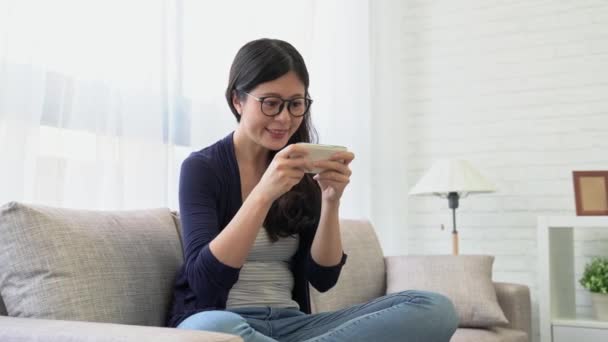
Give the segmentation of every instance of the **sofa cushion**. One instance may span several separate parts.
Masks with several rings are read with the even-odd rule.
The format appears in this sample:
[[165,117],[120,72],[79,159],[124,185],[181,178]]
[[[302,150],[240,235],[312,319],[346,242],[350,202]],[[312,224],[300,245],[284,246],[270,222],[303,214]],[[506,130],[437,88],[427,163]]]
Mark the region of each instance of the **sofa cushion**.
[[509,324],[498,302],[492,278],[492,267],[494,259],[492,256],[464,256],[438,255],[436,256],[401,256],[387,257],[387,294],[407,290],[424,290],[436,292],[444,295],[451,299],[459,315],[461,327],[488,327]]
[[0,317],[0,341],[5,342],[244,342],[239,336],[207,331],[182,329],[137,326],[120,324],[51,320],[27,318]]
[[529,341],[526,333],[522,331],[503,328],[479,329],[459,328],[455,333],[450,340],[450,342],[525,342]]
[[330,290],[324,293],[320,293],[311,286],[311,303],[313,312],[320,312],[333,311],[369,301],[385,294],[386,284],[384,259],[381,247],[372,226],[369,221],[347,220],[340,220],[343,249],[348,256],[347,261],[342,270],[337,284]]
[[121,211],[91,211],[45,207],[12,202],[0,208],[0,291],[5,303],[9,316],[88,321],[160,326],[164,325],[169,305],[174,277],[183,260],[179,237],[171,214],[168,209]]

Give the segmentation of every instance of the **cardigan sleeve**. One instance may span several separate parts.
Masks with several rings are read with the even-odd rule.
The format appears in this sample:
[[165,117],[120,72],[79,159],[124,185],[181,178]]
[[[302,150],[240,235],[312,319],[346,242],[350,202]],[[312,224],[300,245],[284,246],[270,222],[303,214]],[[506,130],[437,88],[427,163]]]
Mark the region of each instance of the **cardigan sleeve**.
[[313,287],[320,292],[325,292],[332,288],[337,282],[343,266],[346,263],[347,255],[343,253],[340,261],[337,265],[331,266],[322,266],[315,262],[309,252],[307,263],[308,280]]
[[306,277],[308,281],[314,288],[320,292],[326,292],[334,286],[338,280],[343,266],[346,262],[348,256],[343,252],[340,262],[336,265],[330,266],[323,266],[318,264],[312,257],[311,252],[312,243],[316,234],[316,228],[306,232],[306,233],[300,236],[304,239],[301,247],[305,256],[304,262],[305,266]]
[[209,244],[219,233],[219,205],[222,194],[219,179],[210,162],[200,157],[190,156],[182,163],[179,186],[179,202],[184,248],[185,272],[188,284],[199,300],[210,304],[217,303],[220,298],[225,298],[228,292],[237,281],[240,270],[221,263],[209,249]]

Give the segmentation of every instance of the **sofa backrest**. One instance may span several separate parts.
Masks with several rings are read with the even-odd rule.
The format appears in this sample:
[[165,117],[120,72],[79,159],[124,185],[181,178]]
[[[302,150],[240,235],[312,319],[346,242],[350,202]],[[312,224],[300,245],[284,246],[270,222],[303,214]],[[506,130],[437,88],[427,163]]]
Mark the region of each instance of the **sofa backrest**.
[[171,298],[175,276],[183,261],[183,254],[177,228],[173,217],[168,208],[158,209],[122,211],[99,211],[56,208],[12,202],[0,208],[0,292],[11,316],[69,320],[78,320],[141,325],[164,326]]
[[361,220],[341,220],[340,223],[343,248],[348,257],[337,284],[331,289],[324,293],[320,293],[311,287],[311,301],[313,312],[323,312],[336,310],[363,303],[384,295],[386,291],[386,274],[383,253],[375,232],[370,222]]
[[[107,212],[64,209],[11,203],[0,208],[0,248],[10,244],[12,248],[4,249],[6,255],[0,255],[0,292],[4,295],[10,311],[17,312],[16,316],[59,319],[84,320],[146,325],[162,325],[170,299],[174,275],[183,261],[179,220],[179,216],[165,209],[138,211]],[[324,294],[311,289],[311,302],[315,312],[334,310],[365,302],[385,294],[386,286],[385,266],[382,250],[372,225],[367,221],[341,220],[342,243],[348,259],[336,286]],[[42,289],[30,287],[25,300],[17,305],[17,298],[22,295],[15,286],[8,285],[18,279],[22,285],[31,283],[29,276],[46,273],[56,280],[47,284]],[[67,260],[71,260],[69,267],[82,266],[85,271],[92,260],[97,267],[86,274],[87,279],[74,280],[84,275],[53,268],[63,252],[68,253]],[[1,262],[11,258],[27,258],[36,260],[9,269],[1,267]],[[100,249],[82,248],[82,240],[92,238],[104,246]],[[30,247],[32,242],[51,246],[42,250]],[[75,306],[66,311],[52,306],[61,306],[67,302]],[[96,300],[91,292],[101,291],[105,300]],[[139,316],[125,311],[121,305],[139,312]],[[5,314],[4,303],[0,297],[0,314]],[[30,244],[23,245],[22,239],[30,239]],[[112,315],[116,310],[123,311],[121,315]],[[67,284],[78,288],[66,290]],[[47,311],[39,311],[41,306],[46,307]],[[137,265],[143,266],[146,270],[138,269]],[[151,248],[137,249],[143,245]],[[47,297],[50,290],[54,296]],[[31,240],[37,236],[43,238]],[[15,248],[17,239],[19,247]]]

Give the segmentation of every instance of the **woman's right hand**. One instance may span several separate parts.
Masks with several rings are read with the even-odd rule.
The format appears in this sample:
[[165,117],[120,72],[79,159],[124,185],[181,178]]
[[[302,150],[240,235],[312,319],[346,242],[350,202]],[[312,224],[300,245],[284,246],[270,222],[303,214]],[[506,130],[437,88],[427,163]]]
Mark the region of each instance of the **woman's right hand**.
[[312,163],[308,158],[308,152],[306,148],[297,144],[291,144],[284,148],[276,154],[268,167],[264,173],[261,179],[253,190],[271,203],[290,190],[294,186],[299,183],[305,174],[306,170],[314,169]]

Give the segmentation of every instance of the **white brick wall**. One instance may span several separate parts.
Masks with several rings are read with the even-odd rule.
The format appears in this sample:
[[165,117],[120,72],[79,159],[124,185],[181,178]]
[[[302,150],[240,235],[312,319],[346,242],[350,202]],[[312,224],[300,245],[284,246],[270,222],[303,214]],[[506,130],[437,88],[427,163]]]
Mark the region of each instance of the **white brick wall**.
[[[531,286],[533,302],[533,328],[538,335],[536,219],[538,215],[575,214],[571,170],[600,169],[608,170],[608,0],[503,0],[419,1],[409,0],[404,4],[402,34],[405,41],[402,63],[405,77],[404,108],[408,123],[407,177],[410,188],[438,157],[461,157],[469,160],[485,175],[497,184],[499,193],[472,196],[461,201],[457,214],[461,241],[461,254],[485,253],[496,256],[494,276],[496,280],[523,283]],[[446,201],[436,198],[409,198],[408,203],[408,251],[414,254],[450,253],[451,216]],[[591,236],[577,236],[576,251],[577,276],[589,255],[608,254],[607,236],[595,233]],[[578,295],[581,312],[589,312],[588,294],[581,290]],[[445,232],[439,229],[445,223]]]

